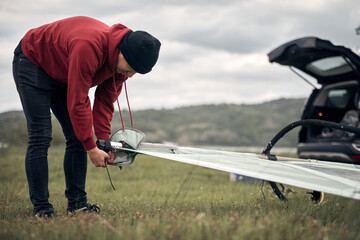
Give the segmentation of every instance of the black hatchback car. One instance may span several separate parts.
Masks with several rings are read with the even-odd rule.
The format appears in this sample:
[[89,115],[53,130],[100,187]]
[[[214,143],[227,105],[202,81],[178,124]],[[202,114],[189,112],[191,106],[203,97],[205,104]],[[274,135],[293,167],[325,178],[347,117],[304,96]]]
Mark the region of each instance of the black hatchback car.
[[[271,51],[268,55],[270,62],[274,62],[287,66],[298,75],[314,87],[314,88],[305,105],[302,114],[302,119],[317,119],[340,123],[347,126],[359,127],[360,85],[360,57],[350,49],[343,46],[338,46],[334,45],[329,41],[313,37],[305,37],[288,42]],[[322,160],[360,164],[360,137],[352,133],[320,126],[303,126],[299,133],[299,138],[297,150],[300,158],[310,158]],[[303,73],[313,77],[321,87],[317,88],[305,77]]]

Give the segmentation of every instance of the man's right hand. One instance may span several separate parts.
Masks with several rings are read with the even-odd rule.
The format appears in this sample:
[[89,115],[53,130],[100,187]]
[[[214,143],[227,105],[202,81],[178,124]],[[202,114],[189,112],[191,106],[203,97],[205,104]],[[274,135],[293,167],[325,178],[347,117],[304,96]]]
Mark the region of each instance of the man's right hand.
[[94,148],[87,151],[87,152],[89,156],[91,161],[95,167],[105,167],[106,165],[106,163],[110,157],[107,153],[101,150],[97,147]]

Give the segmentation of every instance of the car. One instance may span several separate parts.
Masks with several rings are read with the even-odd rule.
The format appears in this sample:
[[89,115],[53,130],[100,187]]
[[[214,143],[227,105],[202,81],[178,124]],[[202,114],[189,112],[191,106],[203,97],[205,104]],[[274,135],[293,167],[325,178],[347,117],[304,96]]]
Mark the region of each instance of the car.
[[[360,83],[360,57],[355,52],[348,48],[343,46],[335,45],[329,41],[315,37],[303,37],[283,44],[268,53],[269,62],[291,67],[289,68],[315,88],[307,99],[301,114],[301,119],[317,119],[339,123],[346,126],[359,127]],[[307,158],[338,162],[342,162],[356,164],[360,164],[360,136],[353,133],[321,126],[302,126],[299,132],[297,151],[300,158]],[[314,77],[320,87],[316,87],[308,78],[308,76]]]

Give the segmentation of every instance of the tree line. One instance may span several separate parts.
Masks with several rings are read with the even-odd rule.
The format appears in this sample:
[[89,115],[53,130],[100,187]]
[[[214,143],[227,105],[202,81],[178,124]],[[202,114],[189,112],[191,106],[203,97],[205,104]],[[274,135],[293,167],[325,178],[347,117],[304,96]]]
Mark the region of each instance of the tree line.
[[[304,104],[304,99],[278,99],[278,100],[267,102],[260,104],[221,104],[203,105],[182,107],[173,109],[152,109],[135,111],[132,113],[135,128],[145,133],[147,142],[172,142],[176,144],[187,146],[215,145],[220,146],[265,146],[270,139],[279,131],[288,124],[301,118],[301,110]],[[6,143],[10,145],[26,145],[27,141],[26,121],[22,111],[13,111],[0,114],[0,131],[1,143]],[[64,144],[64,139],[61,128],[54,116],[52,120],[53,126],[52,145]],[[297,143],[298,128],[286,135],[278,144],[279,146],[290,147],[295,147]],[[112,132],[123,127],[118,112],[115,112],[112,122]],[[123,115],[126,127],[131,127],[128,112],[124,110]]]

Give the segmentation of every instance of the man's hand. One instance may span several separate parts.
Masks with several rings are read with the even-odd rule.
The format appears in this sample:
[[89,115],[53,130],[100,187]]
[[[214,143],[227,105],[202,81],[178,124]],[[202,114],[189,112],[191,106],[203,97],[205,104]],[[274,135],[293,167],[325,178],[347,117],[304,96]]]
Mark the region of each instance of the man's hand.
[[106,163],[111,164],[114,162],[115,155],[112,151],[112,147],[110,141],[108,140],[98,140],[97,139],[96,144],[98,148],[98,149],[108,153],[108,157],[106,161]]
[[114,153],[110,151],[109,153],[108,151],[108,155],[109,157],[107,161],[108,164],[112,164],[114,162],[115,154]]
[[87,151],[87,152],[92,162],[95,167],[105,167],[107,163],[113,163],[114,158],[114,154],[110,152],[109,153],[109,154],[103,151],[96,147],[94,148]]

